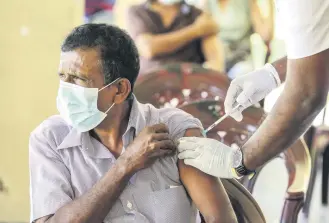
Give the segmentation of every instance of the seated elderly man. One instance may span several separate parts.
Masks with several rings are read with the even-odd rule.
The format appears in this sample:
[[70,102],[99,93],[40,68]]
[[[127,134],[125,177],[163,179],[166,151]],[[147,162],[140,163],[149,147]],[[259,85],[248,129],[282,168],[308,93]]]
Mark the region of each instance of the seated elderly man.
[[128,11],[127,18],[128,32],[135,41],[138,49],[141,55],[141,75],[152,69],[164,64],[174,62],[188,62],[202,64],[208,67],[220,71],[224,71],[224,60],[223,49],[216,36],[218,30],[218,26],[210,16],[205,14],[200,10],[193,6],[189,5],[184,0],[148,0],[141,4],[130,7]]
[[151,105],[139,103],[132,93],[134,84],[139,71],[139,56],[133,41],[125,32],[116,27],[103,24],[85,24],[74,29],[65,39],[61,49],[60,63],[58,72],[60,80],[57,103],[60,114],[46,119],[31,135],[30,142],[31,222],[103,222],[166,223],[170,222],[181,223],[196,222],[197,208],[208,222],[236,222],[236,218],[227,195],[220,181],[213,177],[185,164],[177,159],[174,141],[183,136],[201,136],[200,131],[202,127],[198,120],[178,109],[157,109]]

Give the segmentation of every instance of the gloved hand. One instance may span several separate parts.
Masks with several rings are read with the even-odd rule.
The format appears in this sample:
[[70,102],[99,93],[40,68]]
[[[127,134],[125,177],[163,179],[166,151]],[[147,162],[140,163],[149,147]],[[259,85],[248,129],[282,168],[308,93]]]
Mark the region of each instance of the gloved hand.
[[183,137],[178,140],[178,144],[177,148],[179,153],[178,156],[179,159],[184,159],[184,163],[195,167],[208,174],[221,178],[231,178],[238,177],[234,173],[234,168],[240,166],[242,159],[242,154],[240,148],[231,148],[220,142],[216,140],[207,138],[195,137]]
[[[265,66],[252,72],[246,74],[233,79],[228,90],[224,103],[225,109],[226,114],[228,114],[237,121],[241,121],[243,117],[242,115],[242,111],[253,104],[254,104],[265,98],[270,92],[281,84],[281,82],[278,74],[274,67],[270,64],[266,64]],[[232,111],[238,104],[241,105],[237,111],[231,114]]]

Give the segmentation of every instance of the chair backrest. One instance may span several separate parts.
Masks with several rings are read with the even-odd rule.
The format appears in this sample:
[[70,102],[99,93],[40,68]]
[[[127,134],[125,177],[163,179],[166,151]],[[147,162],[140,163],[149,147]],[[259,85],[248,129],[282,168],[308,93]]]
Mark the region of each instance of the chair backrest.
[[[288,187],[286,191],[285,203],[282,212],[281,222],[291,223],[297,221],[297,216],[302,206],[310,175],[310,158],[306,144],[303,141],[299,140],[294,144],[280,156],[285,162],[289,177]],[[216,139],[232,147],[237,146],[241,146],[256,130],[266,116],[266,115],[262,108],[250,107],[243,112],[244,119],[239,123],[230,118],[225,119],[222,123],[207,133],[207,137]],[[202,122],[205,127],[207,127],[224,114],[224,106],[222,100],[203,100],[182,105],[180,108],[185,111],[191,114]],[[258,174],[250,180],[245,178],[241,181],[250,192],[252,193]],[[261,172],[261,167],[257,172]]]
[[157,107],[175,107],[188,102],[203,99],[224,98],[230,82],[226,75],[212,70],[203,68],[201,65],[188,63],[175,63],[171,64],[165,65],[160,68],[138,78],[135,84],[134,93],[141,103],[150,103]]
[[239,221],[237,222],[242,223],[266,223],[265,218],[260,207],[259,206],[256,201],[245,187],[240,184],[237,180],[233,179],[221,179],[222,183],[225,188],[225,189],[229,196],[231,202]]

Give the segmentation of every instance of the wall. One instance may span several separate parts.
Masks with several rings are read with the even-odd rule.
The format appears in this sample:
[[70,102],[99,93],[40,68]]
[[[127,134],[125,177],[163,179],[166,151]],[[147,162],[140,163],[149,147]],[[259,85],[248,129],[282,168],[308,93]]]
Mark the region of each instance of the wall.
[[83,19],[83,0],[35,0],[31,1],[23,0],[11,0],[9,1],[1,1],[0,14],[0,25],[1,29],[0,42],[0,95],[1,99],[0,110],[0,137],[1,141],[0,148],[0,177],[7,189],[6,193],[0,193],[0,222],[28,222],[29,215],[28,139],[30,133],[42,120],[56,112],[55,99],[58,85],[57,68],[61,41],[71,28],[81,23]]

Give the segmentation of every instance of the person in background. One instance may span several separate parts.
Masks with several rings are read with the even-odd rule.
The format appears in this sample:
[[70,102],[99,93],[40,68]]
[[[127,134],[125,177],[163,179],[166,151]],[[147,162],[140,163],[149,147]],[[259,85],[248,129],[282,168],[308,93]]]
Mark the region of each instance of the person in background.
[[218,26],[211,16],[204,13],[199,9],[181,0],[149,0],[139,5],[135,5],[129,8],[127,16],[128,32],[132,37],[136,43],[141,57],[141,73],[143,74],[149,70],[163,64],[174,62],[188,62],[202,64],[206,67],[220,71],[224,71],[224,59],[223,48],[217,40],[216,35],[218,31]]
[[196,136],[202,137],[201,132],[202,126],[199,120],[176,108],[158,109],[149,104],[140,104],[132,93],[140,67],[137,49],[131,37],[117,27],[104,24],[85,24],[74,29],[66,38],[62,46],[58,73],[60,82],[57,99],[57,105],[60,115],[52,116],[40,124],[31,134],[29,155],[30,173],[31,222],[61,222],[148,223],[152,222],[161,223],[173,222],[178,223],[197,222],[197,208],[208,222],[224,223],[237,221],[233,208],[222,184],[217,178],[204,173],[193,167],[185,165],[183,161],[178,160],[174,141],[183,136],[189,137]]
[[101,23],[112,24],[114,21],[113,15],[113,11],[114,5],[116,0],[86,0],[85,3],[85,19],[86,23]]
[[225,56],[226,71],[231,79],[232,79],[239,75],[244,74],[253,70],[253,62],[251,56],[251,48],[250,37],[254,32],[258,33],[266,44],[269,44],[273,36],[274,24],[273,5],[273,1],[269,0],[269,13],[267,17],[263,16],[256,0],[193,0],[193,3],[212,15],[215,20],[218,24],[220,28],[218,36],[220,41],[222,41],[224,46]]

